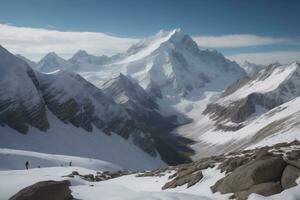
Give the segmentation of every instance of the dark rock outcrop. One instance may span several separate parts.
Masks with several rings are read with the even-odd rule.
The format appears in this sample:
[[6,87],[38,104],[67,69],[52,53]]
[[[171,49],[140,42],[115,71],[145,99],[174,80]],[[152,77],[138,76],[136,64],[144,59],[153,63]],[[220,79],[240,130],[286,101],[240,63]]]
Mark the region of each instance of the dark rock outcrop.
[[71,190],[69,189],[70,183],[69,181],[43,181],[34,184],[23,189],[9,199],[10,200],[69,200],[73,199],[72,195],[71,194]]
[[162,188],[164,190],[170,188],[176,188],[177,186],[181,186],[185,184],[187,184],[187,188],[188,188],[194,185],[198,182],[203,178],[203,175],[201,171],[197,171],[189,174],[179,174],[176,178],[171,181],[166,183]]

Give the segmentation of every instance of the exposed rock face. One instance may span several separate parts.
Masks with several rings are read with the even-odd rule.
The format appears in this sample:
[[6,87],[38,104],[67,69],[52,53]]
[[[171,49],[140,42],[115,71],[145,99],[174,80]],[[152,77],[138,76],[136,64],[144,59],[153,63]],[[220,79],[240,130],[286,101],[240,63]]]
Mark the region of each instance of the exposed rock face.
[[110,135],[110,131],[114,131],[127,138],[128,136],[128,129],[132,128],[129,121],[131,120],[127,113],[109,97],[106,95],[99,89],[85,80],[81,76],[71,72],[65,71],[61,71],[50,74],[37,74],[44,99],[49,109],[61,120],[66,123],[72,123],[74,126],[83,128],[88,131],[91,131],[93,125]]
[[[289,65],[272,64],[250,77],[246,77],[239,80],[234,83],[227,88],[216,102],[207,105],[207,107],[202,114],[208,114],[210,118],[214,120],[218,129],[227,130],[231,131],[232,129],[226,127],[222,122],[230,121],[237,124],[234,128],[242,128],[241,123],[247,120],[250,116],[256,112],[263,112],[259,110],[264,110],[266,111],[274,108],[300,95],[300,64],[296,62]],[[278,76],[278,82],[274,79]],[[264,85],[273,85],[268,87]],[[280,76],[277,74],[283,74]],[[261,87],[265,87],[262,90]]]
[[287,188],[293,187],[297,185],[295,181],[300,175],[300,168],[295,167],[290,165],[289,165],[284,169],[281,180],[281,184],[284,189],[289,189]]
[[175,124],[173,124],[169,117],[165,117],[160,114],[157,110],[158,106],[153,98],[134,80],[131,77],[120,74],[119,76],[103,84],[103,92],[114,99],[115,102],[124,106],[128,113],[132,116],[138,127],[145,129],[146,127],[149,129],[156,129],[155,131],[159,130],[161,131],[168,132],[175,128]]
[[73,199],[72,194],[71,196],[71,191],[69,188],[70,184],[71,185],[69,181],[43,181],[34,184],[23,189],[9,199],[10,200],[69,200]]
[[49,126],[46,116],[45,107],[39,88],[39,84],[33,71],[28,65],[27,63],[11,54],[7,50],[0,46],[0,117],[0,124],[6,124],[12,128],[22,133],[27,133],[28,129],[28,124],[39,129],[45,131]]
[[164,161],[172,165],[184,162],[190,160],[183,154],[190,154],[194,152],[190,148],[186,147],[186,141],[191,142],[193,142],[168,134],[170,131],[176,127],[175,121],[169,117],[166,117],[157,112],[158,106],[152,97],[134,80],[131,77],[120,74],[119,76],[103,84],[103,91],[107,96],[111,96],[118,104],[122,105],[129,114],[134,122],[134,125],[138,130],[131,131],[131,135],[134,142],[137,145],[150,155],[155,156],[158,151]]
[[208,104],[206,109],[203,112],[203,114],[210,114],[210,117],[218,121],[229,119],[233,122],[238,123],[245,121],[250,115],[256,112],[256,105],[261,106],[269,110],[285,102],[282,101],[277,99],[276,100],[262,94],[256,93],[252,93],[246,97],[237,101],[233,102],[226,106],[223,106],[218,104],[212,103],[213,104]]

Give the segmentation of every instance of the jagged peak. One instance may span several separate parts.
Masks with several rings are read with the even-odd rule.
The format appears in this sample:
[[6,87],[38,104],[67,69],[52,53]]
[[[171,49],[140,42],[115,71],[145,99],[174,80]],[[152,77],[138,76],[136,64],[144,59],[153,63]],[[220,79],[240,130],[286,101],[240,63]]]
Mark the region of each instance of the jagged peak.
[[46,57],[60,57],[54,52],[49,52],[49,53],[44,56]]
[[81,57],[85,57],[90,55],[84,50],[80,50],[82,49],[79,50],[75,53],[73,57],[77,56]]
[[58,55],[54,52],[50,52],[44,56],[39,62],[38,64],[42,63],[46,61],[50,61],[54,60],[61,61],[66,61],[66,60]]

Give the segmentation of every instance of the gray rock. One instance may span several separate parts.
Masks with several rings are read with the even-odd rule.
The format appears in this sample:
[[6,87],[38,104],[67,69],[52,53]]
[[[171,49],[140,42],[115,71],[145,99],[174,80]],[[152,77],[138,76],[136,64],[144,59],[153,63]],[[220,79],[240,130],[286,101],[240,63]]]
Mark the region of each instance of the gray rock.
[[187,184],[187,188],[188,188],[194,185],[198,182],[203,178],[203,175],[201,171],[200,171],[189,174],[184,174],[183,176],[179,176],[179,175],[173,180],[169,182],[168,182],[161,188],[164,190],[170,188],[175,188],[182,185]]
[[70,184],[71,185],[69,181],[43,181],[34,184],[23,189],[9,199],[10,200],[70,200],[74,198],[71,195],[71,191],[69,188]]
[[254,193],[259,194],[263,196],[268,196],[280,193],[283,190],[280,184],[280,182],[266,182],[268,183],[263,183],[252,186],[250,189],[239,192],[236,192],[235,195],[234,195],[237,200],[246,200],[250,194]]
[[300,160],[286,160],[286,161],[288,164],[300,169]]
[[86,175],[79,175],[81,178],[87,181],[93,182],[95,179],[93,174],[88,174]]
[[235,169],[232,173],[228,175],[223,179],[217,182],[212,188],[213,191],[218,191],[222,193],[222,194],[227,193],[232,193],[237,192],[248,189],[255,185],[266,182],[275,182],[280,181],[282,173],[286,165],[285,161],[280,157],[265,157],[267,158],[257,159],[252,161]]
[[74,175],[78,175],[80,174],[76,171],[72,171],[72,173],[70,174]]
[[300,175],[300,169],[297,168],[293,166],[289,165],[284,169],[281,179],[281,184],[284,189],[287,189],[293,187],[297,185],[295,181]]

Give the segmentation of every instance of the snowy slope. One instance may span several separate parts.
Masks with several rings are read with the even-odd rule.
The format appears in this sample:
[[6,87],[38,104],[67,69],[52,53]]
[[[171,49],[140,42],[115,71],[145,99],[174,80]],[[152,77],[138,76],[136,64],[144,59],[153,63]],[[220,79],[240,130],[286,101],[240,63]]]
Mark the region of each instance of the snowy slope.
[[208,105],[204,113],[208,115],[218,123],[228,120],[235,123],[240,123],[245,121],[250,117],[254,115],[258,115],[283,103],[291,100],[300,95],[300,67],[299,63],[296,62],[286,65],[273,64],[260,71],[253,76],[241,79],[230,86],[225,90],[217,101]]
[[[92,188],[90,182],[85,181],[77,177],[73,178],[62,178],[62,176],[69,174],[73,171],[77,171],[81,174],[96,174],[96,171],[78,166],[73,167],[56,167],[36,168],[28,170],[18,170],[0,171],[0,176],[1,180],[5,180],[0,183],[0,188],[5,188],[5,192],[1,192],[0,197],[1,200],[5,200],[23,188],[39,181],[48,180],[63,180],[67,179],[71,181],[71,185],[72,195],[77,199],[94,200],[98,200],[100,195],[102,199],[129,200],[141,199],[154,200],[172,200],[176,199],[187,200],[212,200],[227,199],[227,195],[221,195],[218,193],[213,194],[209,188],[212,185],[220,178],[225,176],[216,169],[208,169],[203,171],[204,176],[203,181],[188,189],[184,186],[173,189],[161,190],[161,188],[168,180],[168,176],[173,172],[166,173],[161,177],[136,177],[136,174],[124,176],[106,181],[100,182],[94,182]],[[97,170],[101,170],[101,166],[100,168]]]
[[[75,167],[57,167],[39,168],[27,170],[20,170],[0,171],[0,176],[1,180],[0,187],[6,190],[1,191],[0,198],[2,200],[6,200],[23,188],[39,181],[50,180],[70,180],[71,184],[70,190],[71,189],[73,197],[77,199],[92,200],[104,199],[125,200],[135,200],[139,199],[154,200],[222,200],[229,199],[230,194],[222,195],[219,193],[211,193],[210,186],[214,185],[216,181],[223,177],[225,173],[220,173],[220,171],[215,168],[209,168],[203,171],[203,177],[202,181],[189,188],[184,185],[173,189],[161,190],[161,188],[165,183],[169,181],[168,178],[173,172],[165,173],[160,177],[136,177],[136,174],[123,176],[106,181],[98,182],[93,182],[91,187],[91,182],[85,181],[77,177],[73,178],[62,178],[62,176],[69,174],[73,171],[77,171],[81,174],[96,174],[96,171],[77,166]],[[298,185],[284,191],[279,194],[273,195],[268,197],[264,197],[256,194],[251,194],[249,199],[254,200],[288,200],[299,199],[299,185],[300,179],[297,180]]]
[[75,156],[97,159],[113,163],[122,167],[130,169],[148,169],[160,166],[165,164],[157,157],[153,157],[146,153],[134,144],[131,138],[127,140],[116,134],[112,134],[109,136],[105,134],[97,128],[93,128],[93,131],[89,132],[76,127],[71,124],[65,124],[51,113],[48,110],[47,117],[49,121],[50,127],[46,132],[41,131],[32,127],[25,136],[16,131],[6,126],[0,128],[0,148],[6,148],[55,154]]
[[69,166],[70,162],[72,166],[83,167],[88,169],[106,171],[121,170],[121,167],[111,163],[105,161],[88,158],[71,156],[53,154],[49,154],[29,151],[9,149],[0,149],[0,155],[1,161],[0,166],[0,170],[23,170],[25,166],[25,161],[29,161],[29,169],[41,167],[43,168],[48,167]]
[[292,99],[300,94],[299,89],[300,91],[300,64],[296,62],[286,65],[273,64],[266,67],[266,69],[260,71],[255,77],[251,78],[244,83],[242,83],[240,87],[234,88],[236,85],[229,87],[220,100],[223,104],[232,102],[245,97],[253,93],[273,93],[269,95],[275,95],[279,97],[277,98],[282,98],[282,101],[285,102]]
[[[271,145],[283,142],[290,142],[294,140],[300,140],[299,127],[300,122],[299,119],[300,111],[299,107],[300,103],[300,97],[297,98],[263,113],[254,117],[247,121],[243,126],[238,129],[229,129],[225,131],[224,129],[217,128],[215,122],[206,115],[200,113],[198,116],[198,120],[194,123],[183,126],[178,129],[177,132],[187,137],[192,138],[197,142],[192,146],[197,152],[194,157],[194,159],[205,156],[223,153],[246,148],[253,148],[258,146]],[[237,125],[229,122],[223,124],[229,126],[233,126]]]
[[268,66],[253,76],[244,78],[236,82],[230,86],[221,94],[215,96],[211,96],[195,103],[198,107],[198,112],[192,111],[188,113],[191,118],[195,119],[192,123],[179,127],[175,132],[181,135],[198,141],[193,146],[197,153],[194,158],[231,151],[238,149],[291,141],[295,139],[300,139],[298,134],[299,126],[298,127],[299,120],[297,119],[300,111],[297,105],[299,105],[300,83],[299,63],[293,63],[286,65],[275,64]]
[[41,72],[52,72],[58,70],[73,70],[77,69],[77,66],[66,60],[60,57],[55,53],[53,52],[51,52],[46,55],[37,63],[36,70],[40,71]]

